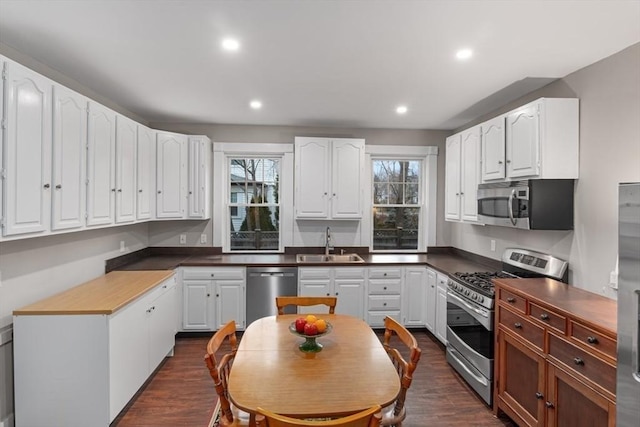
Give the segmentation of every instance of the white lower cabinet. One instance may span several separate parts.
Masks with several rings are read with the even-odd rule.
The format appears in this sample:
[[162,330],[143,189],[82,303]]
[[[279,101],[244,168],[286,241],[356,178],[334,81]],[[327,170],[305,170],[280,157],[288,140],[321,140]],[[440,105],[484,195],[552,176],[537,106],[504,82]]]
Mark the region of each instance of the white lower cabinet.
[[403,302],[403,325],[410,327],[424,327],[426,315],[425,298],[427,290],[427,269],[423,266],[417,267],[405,267],[404,281],[405,287]]
[[402,299],[403,277],[403,267],[370,267],[368,270],[368,304],[367,321],[370,326],[375,327],[384,327],[384,319],[387,315],[402,323]]
[[15,380],[15,426],[20,427],[63,425],[67,427],[108,426],[167,355],[172,352],[175,341],[175,296],[176,284],[175,277],[171,277],[126,306],[111,314],[63,315],[19,315],[14,317],[14,335],[30,338],[14,340]]
[[[365,269],[361,267],[306,267],[298,269],[298,294],[301,296],[336,296],[338,300],[336,307],[336,313],[350,315],[364,320],[365,310],[365,279],[366,281]],[[299,313],[305,313],[318,312],[318,307],[299,307]]]
[[447,287],[448,279],[446,275],[442,274],[437,274],[437,287],[436,310],[436,316],[435,335],[445,346],[447,342],[446,332],[447,310]]
[[211,331],[216,330],[231,320],[235,320],[237,329],[245,329],[245,307],[246,283],[245,268],[225,267],[184,267],[183,272],[183,304],[182,329],[186,331]]
[[425,325],[430,332],[434,334],[436,333],[436,323],[437,279],[437,273],[433,270],[427,268],[427,281],[425,293]]

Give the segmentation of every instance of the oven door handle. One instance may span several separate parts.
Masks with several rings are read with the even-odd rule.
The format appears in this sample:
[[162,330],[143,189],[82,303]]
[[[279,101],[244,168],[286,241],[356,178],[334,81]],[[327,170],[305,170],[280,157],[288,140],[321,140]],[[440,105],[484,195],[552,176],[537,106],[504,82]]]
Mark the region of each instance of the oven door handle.
[[461,304],[466,308],[483,317],[487,318],[488,316],[481,310],[476,307],[475,307],[454,293],[448,290],[447,295],[449,296],[457,302]]
[[462,361],[462,357],[458,351],[451,347],[448,347],[451,356],[456,359],[459,365],[471,376],[484,386],[486,387],[488,384],[488,380],[481,375],[479,376],[474,372],[467,367],[468,362]]
[[509,194],[508,203],[508,210],[509,216],[511,223],[515,226],[517,222],[516,218],[514,218],[513,209],[513,202],[515,198],[516,194],[516,190],[512,189],[510,196]]

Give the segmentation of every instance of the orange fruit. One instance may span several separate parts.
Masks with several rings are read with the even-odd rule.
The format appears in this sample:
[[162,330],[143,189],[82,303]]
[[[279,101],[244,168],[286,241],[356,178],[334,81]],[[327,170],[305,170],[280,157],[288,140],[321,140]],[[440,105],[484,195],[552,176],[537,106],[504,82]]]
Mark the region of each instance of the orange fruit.
[[316,328],[317,326],[318,333],[322,333],[326,331],[327,325],[325,320],[323,319],[319,319],[315,321]]
[[317,319],[316,316],[309,314],[311,315],[307,315],[305,319],[307,323],[308,323],[312,324],[316,322]]

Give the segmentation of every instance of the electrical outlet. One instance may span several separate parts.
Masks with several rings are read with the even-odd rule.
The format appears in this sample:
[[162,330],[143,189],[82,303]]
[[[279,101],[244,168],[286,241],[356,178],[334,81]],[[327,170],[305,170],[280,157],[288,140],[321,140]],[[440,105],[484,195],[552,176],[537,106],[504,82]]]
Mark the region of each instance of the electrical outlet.
[[125,241],[120,241],[120,251],[121,253],[125,252]]
[[205,234],[201,234],[200,241],[201,244],[206,244],[207,242],[207,235]]
[[493,253],[494,252],[496,251],[496,242],[493,238],[490,242],[490,249]]
[[180,244],[186,244],[186,234],[180,234],[180,238],[179,240]]
[[615,271],[611,271],[610,273],[609,286],[613,289],[618,289],[618,273]]

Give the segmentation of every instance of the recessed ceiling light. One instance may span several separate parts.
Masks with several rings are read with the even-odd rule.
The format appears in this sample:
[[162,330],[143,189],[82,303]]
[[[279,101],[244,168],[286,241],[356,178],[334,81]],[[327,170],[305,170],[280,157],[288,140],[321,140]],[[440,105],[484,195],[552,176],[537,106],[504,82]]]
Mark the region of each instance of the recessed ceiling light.
[[262,106],[262,102],[258,100],[252,100],[250,103],[250,107],[253,109],[260,109]]
[[403,114],[407,113],[408,109],[406,106],[402,105],[396,108],[396,113],[399,114]]
[[222,42],[222,46],[224,50],[231,51],[235,51],[239,50],[240,44],[238,40],[231,38],[225,38]]
[[456,56],[458,59],[463,60],[468,59],[472,57],[473,53],[471,49],[462,49],[457,51]]

